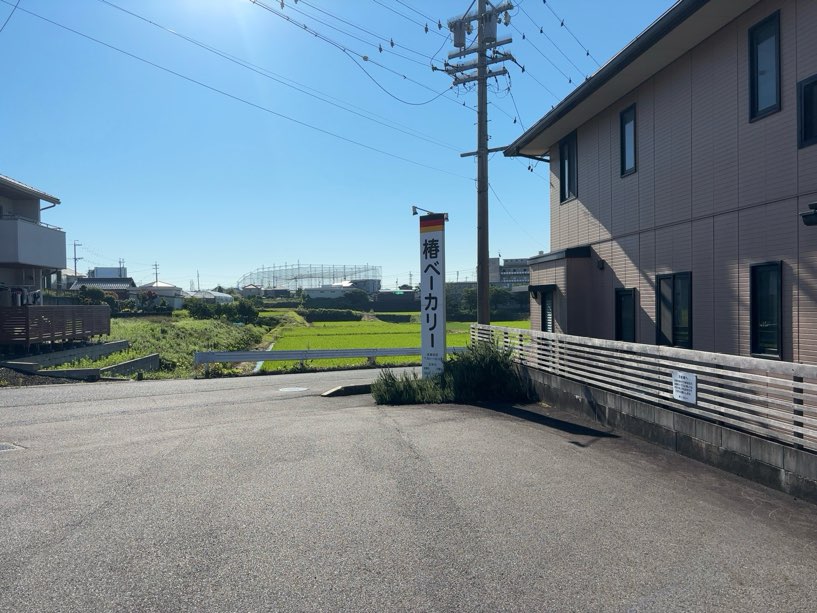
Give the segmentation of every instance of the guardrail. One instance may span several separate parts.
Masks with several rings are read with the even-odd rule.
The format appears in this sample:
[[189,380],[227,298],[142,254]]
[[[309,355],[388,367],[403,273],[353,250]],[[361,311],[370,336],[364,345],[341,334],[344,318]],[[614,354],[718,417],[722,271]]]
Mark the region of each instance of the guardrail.
[[[473,324],[471,328],[471,341],[490,341],[511,350],[516,362],[523,366],[636,399],[800,448],[817,451],[817,366],[747,357],[517,329]],[[672,376],[673,370],[696,375],[697,397],[694,403],[682,402],[674,398]]]
[[[422,349],[416,347],[412,348],[378,348],[344,349],[291,350],[269,351],[234,351],[212,352],[195,352],[194,357],[194,365],[223,362],[244,362],[277,361],[289,360],[298,361],[345,358],[367,358],[372,362],[379,357],[411,356],[420,355]],[[465,350],[465,347],[448,347],[448,353],[458,353]]]

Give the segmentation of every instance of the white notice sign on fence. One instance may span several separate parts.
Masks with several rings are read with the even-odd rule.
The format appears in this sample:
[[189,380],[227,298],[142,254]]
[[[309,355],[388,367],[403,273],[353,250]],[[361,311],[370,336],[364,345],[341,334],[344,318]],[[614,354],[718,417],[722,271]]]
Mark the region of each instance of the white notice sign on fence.
[[672,371],[673,394],[673,398],[680,401],[692,404],[696,404],[697,400],[697,378],[695,374],[679,371]]

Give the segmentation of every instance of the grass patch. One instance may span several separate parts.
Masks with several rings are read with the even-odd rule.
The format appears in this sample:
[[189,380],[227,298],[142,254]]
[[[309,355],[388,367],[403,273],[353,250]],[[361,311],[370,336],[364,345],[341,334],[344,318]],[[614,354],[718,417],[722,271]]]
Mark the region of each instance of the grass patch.
[[193,356],[196,351],[235,351],[252,349],[262,341],[265,329],[251,325],[237,325],[215,320],[197,320],[188,318],[150,317],[151,318],[111,319],[111,335],[103,340],[129,340],[131,345],[130,349],[95,360],[84,358],[56,368],[101,368],[154,353],[160,353],[161,371],[144,374],[148,378],[183,378],[194,376]]
[[[415,347],[420,347],[421,324],[416,322],[410,323],[394,323],[375,320],[360,321],[320,322],[309,326],[291,327],[281,330],[281,335],[275,342],[274,350],[349,349]],[[448,322],[447,326],[446,341],[449,347],[467,347],[470,331],[470,322]],[[320,360],[309,363],[309,368],[338,368],[363,366],[368,361],[364,358],[346,358],[342,359]],[[262,367],[262,372],[273,372],[301,370],[306,366],[294,361],[266,361]],[[420,357],[413,356],[381,358],[377,361],[380,366],[399,366],[420,364]],[[524,320],[513,322],[498,322],[494,325],[519,328],[529,328],[529,321]]]

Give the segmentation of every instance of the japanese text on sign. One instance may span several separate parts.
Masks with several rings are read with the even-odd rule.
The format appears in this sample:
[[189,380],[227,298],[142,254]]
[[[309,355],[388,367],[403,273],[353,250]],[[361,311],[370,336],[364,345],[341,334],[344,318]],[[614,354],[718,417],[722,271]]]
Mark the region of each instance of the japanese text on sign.
[[422,373],[425,378],[442,372],[446,351],[445,267],[444,234],[445,214],[430,214],[420,217],[420,268],[421,272],[420,295]]

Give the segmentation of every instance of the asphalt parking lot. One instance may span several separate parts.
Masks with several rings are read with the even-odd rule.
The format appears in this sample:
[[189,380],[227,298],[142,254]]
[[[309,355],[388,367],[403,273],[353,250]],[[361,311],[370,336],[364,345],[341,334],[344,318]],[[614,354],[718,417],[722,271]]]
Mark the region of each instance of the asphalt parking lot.
[[376,407],[369,396],[323,398],[318,394],[340,383],[366,383],[374,371],[214,380],[66,385],[0,390],[0,482],[0,610],[5,611],[751,611],[810,611],[817,593],[817,507],[643,443],[588,427],[555,409],[536,407],[413,406]]

